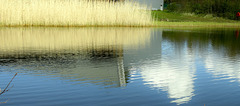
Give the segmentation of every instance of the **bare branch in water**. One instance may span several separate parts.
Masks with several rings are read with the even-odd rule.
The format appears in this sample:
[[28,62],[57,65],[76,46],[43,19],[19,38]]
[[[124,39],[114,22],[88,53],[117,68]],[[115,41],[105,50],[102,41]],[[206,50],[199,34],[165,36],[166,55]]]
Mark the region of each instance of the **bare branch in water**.
[[0,104],[3,104],[8,102],[8,100],[4,101],[6,102],[0,102]]
[[[17,74],[18,73],[16,73],[11,80],[6,87],[0,94],[1,95],[6,92],[10,90],[13,86],[9,89],[8,88],[11,83]],[[3,103],[5,103],[4,101]],[[7,102],[7,101],[6,100],[6,102]]]

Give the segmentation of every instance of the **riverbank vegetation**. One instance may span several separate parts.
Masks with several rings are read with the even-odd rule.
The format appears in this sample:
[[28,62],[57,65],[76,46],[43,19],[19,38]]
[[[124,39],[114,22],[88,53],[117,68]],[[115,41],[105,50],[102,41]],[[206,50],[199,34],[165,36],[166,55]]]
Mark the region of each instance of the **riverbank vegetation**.
[[151,26],[156,27],[186,27],[184,28],[189,27],[204,27],[211,28],[209,27],[216,28],[240,28],[240,23],[231,23],[225,22],[221,23],[217,22],[163,22],[157,21]]
[[152,25],[151,11],[147,11],[147,6],[142,5],[132,2],[108,2],[104,1],[86,0],[0,0],[0,26],[147,26]]
[[[62,26],[84,27],[95,26],[100,26],[129,27],[146,27],[177,26],[201,26],[205,27],[209,26],[216,27],[214,26],[223,27],[240,27],[240,21],[232,20],[235,17],[233,16],[239,1],[234,2],[237,4],[235,4],[226,1],[224,2],[217,0],[212,0],[210,4],[208,4],[209,0],[198,1],[188,0],[177,1],[175,0],[165,0],[166,4],[168,4],[167,9],[163,11],[150,11],[147,6],[139,4],[135,2],[112,2],[114,1],[107,2],[103,0],[95,1],[97,0],[0,0],[0,26],[53,26],[57,27]],[[202,4],[202,6],[196,7],[189,4]],[[221,3],[224,3],[227,7],[223,7]],[[231,13],[232,15],[228,17],[226,16]],[[219,10],[220,11],[216,11],[221,7],[223,8]]]
[[204,15],[210,14],[215,17],[221,17],[233,20],[235,20],[237,19],[236,14],[238,12],[240,12],[240,0],[164,0],[166,5],[164,6],[166,7],[168,11],[173,12],[187,13],[202,14],[206,14]]
[[240,27],[240,21],[232,20],[220,17],[215,17],[211,14],[200,14],[188,13],[170,12],[167,10],[163,11],[152,11],[152,15],[154,20],[156,20],[153,25],[153,26],[168,27],[183,27],[181,26],[190,27]]

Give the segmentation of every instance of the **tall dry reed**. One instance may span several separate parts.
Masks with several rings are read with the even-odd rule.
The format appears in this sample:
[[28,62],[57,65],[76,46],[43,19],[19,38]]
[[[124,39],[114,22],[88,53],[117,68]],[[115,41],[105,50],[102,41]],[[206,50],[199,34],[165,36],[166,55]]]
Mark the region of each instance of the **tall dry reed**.
[[147,26],[152,24],[151,11],[147,11],[147,7],[133,2],[108,2],[93,0],[0,0],[0,26]]

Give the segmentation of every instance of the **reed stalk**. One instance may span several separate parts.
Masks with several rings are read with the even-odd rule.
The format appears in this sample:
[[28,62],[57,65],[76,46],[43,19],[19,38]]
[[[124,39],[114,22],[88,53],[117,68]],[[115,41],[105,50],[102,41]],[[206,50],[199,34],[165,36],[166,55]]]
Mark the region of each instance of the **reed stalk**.
[[92,0],[0,0],[0,26],[150,26],[152,23],[151,11],[147,11],[147,6],[141,5],[135,2],[111,2]]

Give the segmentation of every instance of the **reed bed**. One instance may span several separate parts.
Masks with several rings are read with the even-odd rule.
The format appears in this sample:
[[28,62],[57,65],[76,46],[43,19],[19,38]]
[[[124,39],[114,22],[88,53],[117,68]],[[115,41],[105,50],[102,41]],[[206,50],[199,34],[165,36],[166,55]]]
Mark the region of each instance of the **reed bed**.
[[151,11],[147,11],[147,6],[139,4],[135,2],[110,2],[94,0],[0,0],[0,26],[147,26],[152,25],[152,20]]

